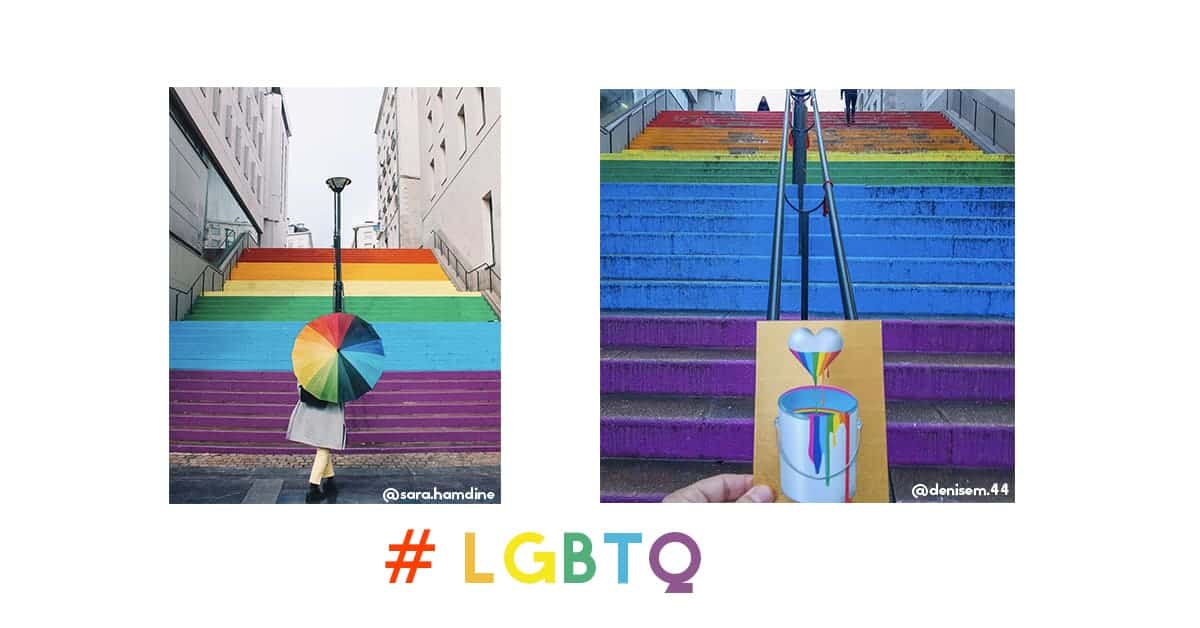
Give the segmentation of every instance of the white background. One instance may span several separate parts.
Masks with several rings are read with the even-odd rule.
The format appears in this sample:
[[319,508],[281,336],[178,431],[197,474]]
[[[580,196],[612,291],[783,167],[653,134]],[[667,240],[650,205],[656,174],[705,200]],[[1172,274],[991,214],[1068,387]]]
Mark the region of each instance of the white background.
[[[938,2],[712,3],[559,3],[519,9],[498,2],[441,4],[432,12],[396,3],[21,3],[7,6],[0,41],[4,62],[3,132],[7,461],[3,485],[7,624],[255,625],[741,625],[757,619],[789,626],[908,625],[1178,624],[1195,615],[1195,514],[1195,423],[1196,87],[1183,57],[1195,57],[1193,26],[1165,2],[1099,9]],[[598,192],[596,92],[600,87],[783,86],[992,87],[1017,89],[1018,373],[1016,505],[691,506],[598,505]],[[166,273],[167,85],[322,86],[481,84],[503,87],[504,165],[503,506],[211,507],[167,505],[167,326],[163,292]],[[517,585],[502,570],[502,544],[525,529],[546,533],[555,552],[563,530],[587,531],[597,547],[598,574],[589,584]],[[650,540],[669,529],[688,532],[704,552],[693,595],[664,595],[644,563]],[[433,529],[438,549],[413,586],[387,584],[386,547],[410,527]],[[630,586],[617,586],[611,549],[599,542],[604,531],[640,531],[648,538],[633,554]],[[481,566],[496,572],[496,585],[462,585],[461,533],[478,531]]]

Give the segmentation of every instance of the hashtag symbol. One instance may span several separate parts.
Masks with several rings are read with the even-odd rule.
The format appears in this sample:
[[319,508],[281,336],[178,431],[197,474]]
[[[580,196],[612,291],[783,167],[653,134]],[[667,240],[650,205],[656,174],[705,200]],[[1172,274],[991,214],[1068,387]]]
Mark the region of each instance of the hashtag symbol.
[[[396,559],[392,561],[386,561],[384,566],[392,570],[389,582],[395,584],[402,569],[409,569],[405,582],[412,583],[418,568],[431,568],[431,561],[421,559],[426,551],[433,552],[436,546],[428,542],[430,530],[425,528],[418,543],[413,543],[413,529],[408,529],[402,544],[389,544],[389,552],[396,552]],[[411,560],[407,559],[411,552]]]

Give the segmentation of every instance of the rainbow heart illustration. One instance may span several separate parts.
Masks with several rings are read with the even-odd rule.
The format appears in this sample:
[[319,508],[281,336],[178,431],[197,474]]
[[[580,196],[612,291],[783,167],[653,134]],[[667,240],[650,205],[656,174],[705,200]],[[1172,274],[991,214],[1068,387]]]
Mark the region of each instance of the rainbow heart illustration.
[[808,373],[813,377],[814,385],[820,385],[819,377],[823,374],[827,376],[829,367],[840,353],[843,347],[843,340],[839,333],[831,328],[824,328],[815,334],[806,328],[798,328],[789,335],[788,346],[793,355],[797,358]]

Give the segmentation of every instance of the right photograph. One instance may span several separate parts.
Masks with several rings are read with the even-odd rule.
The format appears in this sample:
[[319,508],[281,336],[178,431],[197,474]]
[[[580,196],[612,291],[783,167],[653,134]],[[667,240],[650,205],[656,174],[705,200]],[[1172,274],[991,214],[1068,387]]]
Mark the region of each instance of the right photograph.
[[603,502],[1015,502],[1014,238],[1015,91],[1010,89],[776,89],[600,89],[601,334],[600,493]]

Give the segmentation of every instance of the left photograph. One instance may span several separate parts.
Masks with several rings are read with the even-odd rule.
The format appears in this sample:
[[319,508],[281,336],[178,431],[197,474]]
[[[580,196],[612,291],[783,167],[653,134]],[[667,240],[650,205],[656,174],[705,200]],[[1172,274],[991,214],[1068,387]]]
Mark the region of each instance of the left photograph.
[[483,87],[282,88],[278,87],[169,87],[169,502],[174,503],[500,503],[501,429],[500,88]]

